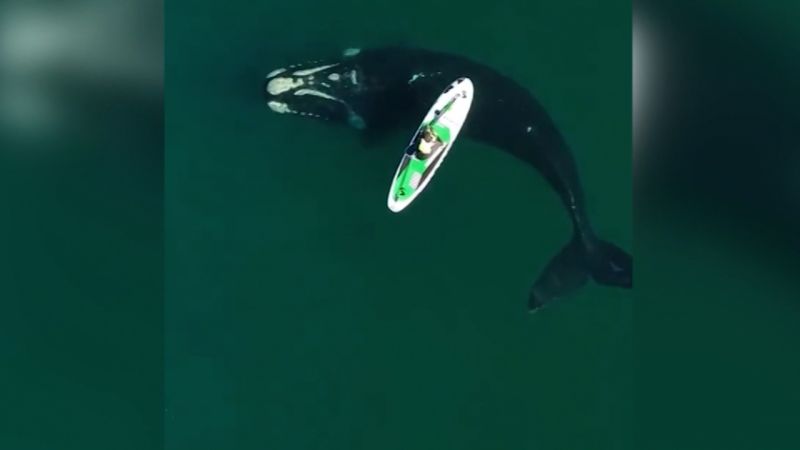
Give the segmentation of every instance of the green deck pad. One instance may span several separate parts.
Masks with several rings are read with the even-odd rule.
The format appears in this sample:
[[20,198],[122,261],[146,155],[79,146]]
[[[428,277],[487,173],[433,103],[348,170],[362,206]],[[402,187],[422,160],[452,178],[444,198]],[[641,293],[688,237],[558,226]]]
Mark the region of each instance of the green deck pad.
[[440,140],[445,143],[449,143],[451,137],[449,128],[436,122],[434,122],[431,126],[434,133]]
[[412,158],[403,170],[398,177],[398,183],[394,195],[396,199],[404,198],[413,194],[416,189],[410,186],[410,182],[414,173],[420,173],[424,172],[426,165],[424,161],[419,160],[416,158]]

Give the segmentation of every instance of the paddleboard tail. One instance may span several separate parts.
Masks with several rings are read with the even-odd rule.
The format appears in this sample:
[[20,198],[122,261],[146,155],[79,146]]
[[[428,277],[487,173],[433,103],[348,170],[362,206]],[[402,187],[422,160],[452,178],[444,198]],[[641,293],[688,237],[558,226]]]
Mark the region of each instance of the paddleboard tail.
[[528,306],[530,312],[534,312],[551,301],[568,295],[584,285],[590,277],[597,283],[604,285],[630,288],[632,284],[632,257],[623,250],[611,243],[600,239],[592,235],[583,235],[576,233],[571,240],[556,256],[552,258],[531,289]]

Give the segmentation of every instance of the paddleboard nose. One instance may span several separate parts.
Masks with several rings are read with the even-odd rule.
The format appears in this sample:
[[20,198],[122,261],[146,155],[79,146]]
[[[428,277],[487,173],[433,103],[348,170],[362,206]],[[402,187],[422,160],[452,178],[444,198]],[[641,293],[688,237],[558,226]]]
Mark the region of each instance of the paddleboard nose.
[[404,205],[403,205],[399,202],[394,201],[390,199],[387,204],[389,210],[395,213],[398,213],[404,209]]

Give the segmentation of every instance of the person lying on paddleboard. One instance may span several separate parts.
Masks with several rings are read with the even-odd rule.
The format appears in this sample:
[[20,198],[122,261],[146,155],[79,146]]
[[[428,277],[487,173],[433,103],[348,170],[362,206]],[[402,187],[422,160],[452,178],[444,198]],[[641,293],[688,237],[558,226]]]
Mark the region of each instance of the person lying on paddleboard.
[[430,125],[426,125],[421,136],[418,147],[418,157],[421,159],[425,159],[437,150],[442,147],[443,143],[434,133]]

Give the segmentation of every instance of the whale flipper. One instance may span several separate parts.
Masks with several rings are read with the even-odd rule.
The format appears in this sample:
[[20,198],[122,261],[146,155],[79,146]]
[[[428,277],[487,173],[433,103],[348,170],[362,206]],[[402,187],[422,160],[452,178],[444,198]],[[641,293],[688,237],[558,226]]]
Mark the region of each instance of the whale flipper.
[[528,304],[529,311],[534,312],[546,304],[554,300],[565,297],[585,285],[590,276],[599,284],[629,288],[632,284],[632,260],[631,256],[611,243],[595,238],[582,238],[576,234],[570,242],[554,257],[549,262],[531,289]]

